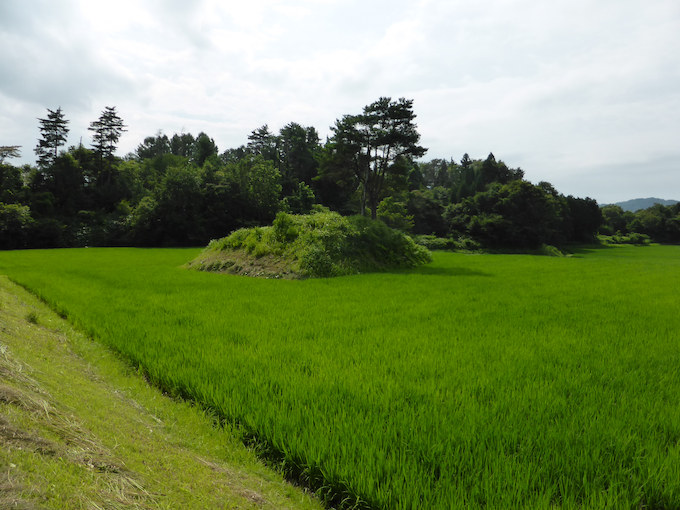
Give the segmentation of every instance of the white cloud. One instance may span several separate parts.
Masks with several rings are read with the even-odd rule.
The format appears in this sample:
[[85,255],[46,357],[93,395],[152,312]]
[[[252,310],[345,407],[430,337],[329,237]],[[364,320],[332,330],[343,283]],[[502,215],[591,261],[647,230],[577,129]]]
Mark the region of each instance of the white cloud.
[[129,0],[115,2],[8,0],[0,3],[0,44],[4,51],[0,53],[0,144],[23,144],[24,160],[31,161],[37,134],[36,118],[61,105],[71,122],[71,143],[90,143],[87,127],[107,105],[115,105],[130,128],[121,140],[121,154],[134,149],[137,144],[160,129],[169,134],[177,131],[208,132],[223,150],[246,142],[248,132],[265,123],[275,130],[292,121],[315,126],[324,137],[337,117],[357,111],[382,95],[413,98],[423,144],[431,149],[427,157],[484,157],[491,151],[512,166],[522,166],[532,180],[549,180],[563,191],[581,195],[615,194],[628,199],[648,184],[661,193],[680,195],[680,177],[668,170],[680,154],[676,136],[680,129],[680,40],[676,34],[680,19],[680,5],[674,0],[555,0],[418,1],[252,0],[248,2]]

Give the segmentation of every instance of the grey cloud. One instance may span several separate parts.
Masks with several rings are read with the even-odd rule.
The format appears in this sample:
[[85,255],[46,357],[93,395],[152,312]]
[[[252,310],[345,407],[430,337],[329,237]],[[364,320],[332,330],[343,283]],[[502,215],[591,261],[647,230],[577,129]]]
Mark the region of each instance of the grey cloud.
[[[673,182],[661,155],[680,159],[676,138],[680,127],[680,41],[676,34],[680,11],[677,0],[658,0],[644,5],[637,0],[556,0],[550,3],[528,0],[475,2],[432,0],[408,1],[296,0],[231,3],[203,0],[199,2],[152,0],[116,4],[127,11],[113,30],[94,33],[87,16],[100,4],[27,0],[0,0],[0,44],[11,51],[0,51],[0,117],[31,126],[14,132],[35,132],[35,117],[60,104],[85,134],[88,120],[95,118],[104,105],[116,104],[131,126],[122,151],[132,150],[141,137],[163,130],[208,131],[221,148],[241,145],[251,130],[267,122],[274,129],[292,120],[314,126],[324,135],[337,117],[356,112],[381,95],[413,97],[423,144],[431,149],[427,157],[485,157],[490,150],[513,166],[522,166],[532,179],[549,181],[571,193],[595,194],[585,186],[598,186],[594,175],[608,175],[604,164],[615,165],[621,173],[620,186],[631,190],[628,161],[634,160],[662,179]],[[25,119],[17,115],[38,110]],[[0,137],[8,131],[0,125]]]
[[24,2],[23,11],[17,7],[18,2],[4,3],[5,14],[10,10],[10,22],[5,19],[0,41],[4,51],[0,54],[0,68],[7,70],[0,80],[0,92],[18,101],[27,101],[52,107],[57,104],[79,108],[86,108],[96,94],[116,91],[130,84],[128,79],[106,66],[91,49],[91,41],[79,35],[77,20],[69,16],[69,10],[53,2],[38,2],[35,11],[26,9]]

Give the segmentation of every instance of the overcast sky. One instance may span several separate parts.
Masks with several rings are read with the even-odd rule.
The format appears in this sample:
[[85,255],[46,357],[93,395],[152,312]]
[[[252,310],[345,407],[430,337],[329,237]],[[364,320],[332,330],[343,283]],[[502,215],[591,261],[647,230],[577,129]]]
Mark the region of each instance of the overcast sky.
[[115,106],[129,129],[120,140],[119,156],[132,151],[148,135],[204,131],[216,141],[220,151],[246,143],[249,132],[265,123],[275,132],[291,121],[316,128],[324,138],[336,119],[355,112],[382,96],[413,98],[422,145],[429,148],[425,160],[437,157],[458,160],[467,152],[473,158],[485,158],[490,151],[512,167],[521,167],[531,182],[550,181],[561,193],[592,197],[603,203],[650,196],[680,200],[680,0],[379,0],[266,0],[224,1],[154,0],[76,1],[0,0],[0,145],[22,145],[22,158],[14,163],[34,163],[39,119],[60,105],[70,123],[70,144],[90,144],[89,123],[97,119],[105,106]]

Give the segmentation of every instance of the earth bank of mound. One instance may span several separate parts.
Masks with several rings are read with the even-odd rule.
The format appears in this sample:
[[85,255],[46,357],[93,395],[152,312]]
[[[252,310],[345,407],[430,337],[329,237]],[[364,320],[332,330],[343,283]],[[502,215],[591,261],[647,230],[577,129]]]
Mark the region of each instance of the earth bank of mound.
[[202,270],[271,278],[290,278],[328,277],[412,267],[430,262],[432,257],[427,249],[418,245],[408,236],[377,221],[361,216],[344,217],[334,212],[320,212],[308,215],[294,215],[279,213],[271,226],[237,230],[227,237],[212,241],[196,259],[189,263],[190,268]]

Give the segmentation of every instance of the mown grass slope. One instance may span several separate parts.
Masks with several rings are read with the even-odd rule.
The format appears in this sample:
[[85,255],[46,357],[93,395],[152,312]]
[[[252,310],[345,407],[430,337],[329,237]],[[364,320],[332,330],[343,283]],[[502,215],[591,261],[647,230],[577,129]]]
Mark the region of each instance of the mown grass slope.
[[182,270],[180,266],[197,255],[197,250],[92,249],[1,253],[0,270],[38,293],[79,326],[125,356],[165,390],[198,400],[241,427],[244,438],[256,438],[292,470],[335,500],[378,508],[677,508],[680,501],[680,305],[680,247],[653,246],[598,249],[563,258],[516,255],[470,255],[435,252],[433,264],[411,270],[329,279],[293,281],[255,279]]
[[301,491],[285,483],[281,476],[267,469],[240,444],[232,430],[216,427],[213,418],[192,405],[173,401],[148,385],[100,344],[87,339],[23,289],[0,277],[0,469],[3,475],[0,485],[0,508],[109,509],[138,508],[150,509],[295,508],[321,508],[320,504]]

